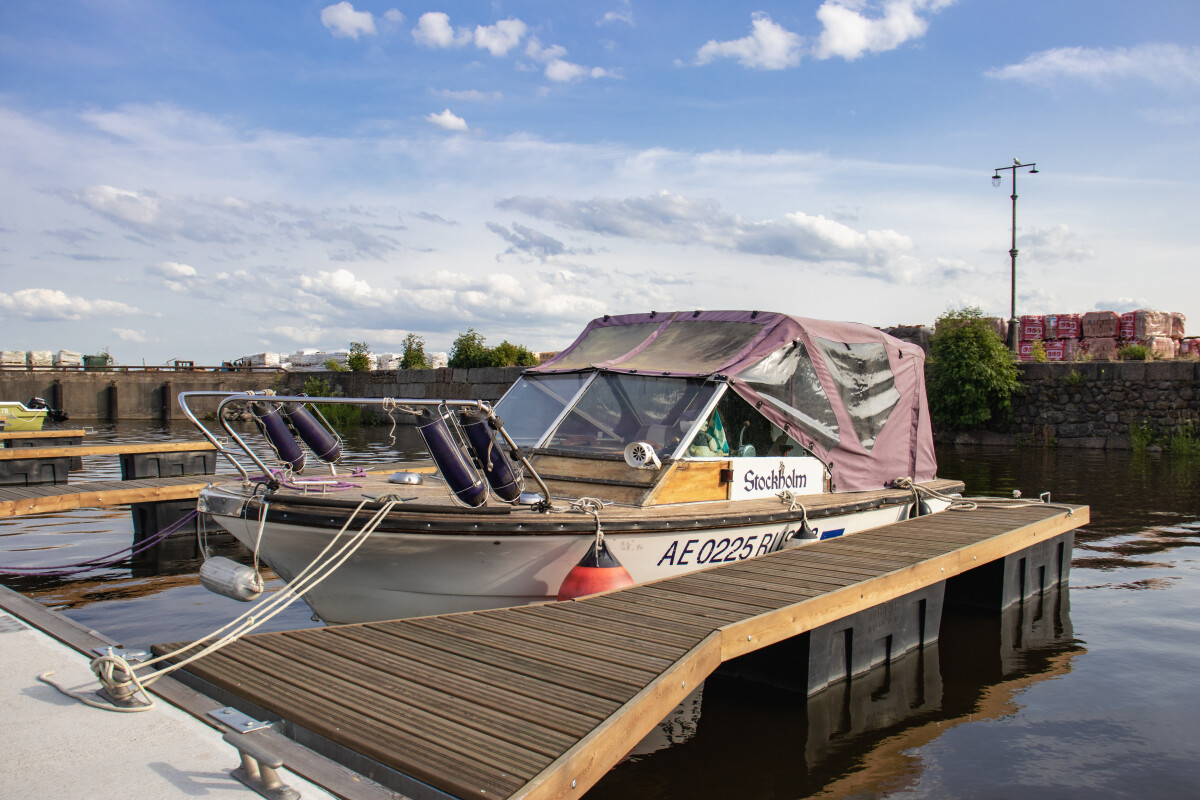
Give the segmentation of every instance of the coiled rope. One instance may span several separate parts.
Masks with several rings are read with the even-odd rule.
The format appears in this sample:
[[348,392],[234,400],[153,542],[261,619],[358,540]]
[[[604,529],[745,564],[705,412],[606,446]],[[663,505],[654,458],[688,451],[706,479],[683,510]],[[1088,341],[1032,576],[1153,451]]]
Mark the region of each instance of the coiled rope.
[[[343,536],[369,500],[365,497],[354,510],[342,527],[315,558],[291,582],[237,618],[204,637],[176,650],[133,665],[120,655],[110,652],[93,660],[91,666],[93,673],[111,696],[132,701],[139,693],[145,700],[145,704],[125,707],[100,703],[77,692],[66,689],[50,679],[54,671],[40,675],[39,679],[65,694],[93,707],[122,712],[135,712],[147,710],[155,704],[146,691],[147,687],[160,678],[245,636],[282,612],[304,594],[319,585],[355,553],[401,500],[393,496],[387,496],[383,505],[366,523],[334,552],[329,552]],[[180,661],[148,673],[138,671],[191,650],[206,642],[211,643]]]

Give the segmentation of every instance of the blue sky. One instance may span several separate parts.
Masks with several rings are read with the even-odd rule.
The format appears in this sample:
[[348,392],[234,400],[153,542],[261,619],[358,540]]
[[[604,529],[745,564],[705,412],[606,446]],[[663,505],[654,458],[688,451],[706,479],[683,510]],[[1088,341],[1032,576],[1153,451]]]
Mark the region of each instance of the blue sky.
[[209,364],[255,352],[346,347],[351,340],[392,352],[411,330],[442,351],[466,328],[541,350],[558,349],[598,314],[685,308],[759,308],[881,325],[929,323],[945,309],[970,303],[1007,317],[1009,302],[1010,179],[993,189],[990,172],[1019,158],[1040,170],[1018,172],[1018,314],[1146,307],[1184,312],[1199,333],[1200,5],[1191,0],[824,0],[742,3],[700,1],[452,2],[0,1],[0,349],[109,351],[124,364],[156,364],[178,357]]

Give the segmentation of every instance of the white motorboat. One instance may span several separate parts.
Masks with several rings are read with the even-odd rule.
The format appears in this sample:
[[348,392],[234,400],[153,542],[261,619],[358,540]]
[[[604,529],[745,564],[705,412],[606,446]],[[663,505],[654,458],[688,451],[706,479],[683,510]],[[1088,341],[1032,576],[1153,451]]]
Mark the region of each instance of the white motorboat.
[[[194,395],[221,395],[216,415],[242,452],[224,449],[243,475],[203,490],[198,504],[296,589],[326,623],[347,623],[535,603],[632,582],[652,581],[942,510],[961,483],[937,479],[921,349],[867,326],[754,311],[692,311],[608,316],[592,321],[574,343],[548,362],[527,370],[494,407],[486,402],[409,398],[316,398],[250,393],[189,392],[180,396],[183,407],[209,439],[220,445],[187,405]],[[389,414],[412,414],[430,450],[430,462],[344,473],[332,466],[315,478],[302,471],[309,454],[336,463],[341,441],[311,408],[312,403],[363,403]],[[268,464],[225,420],[248,407],[272,443],[280,465]]]

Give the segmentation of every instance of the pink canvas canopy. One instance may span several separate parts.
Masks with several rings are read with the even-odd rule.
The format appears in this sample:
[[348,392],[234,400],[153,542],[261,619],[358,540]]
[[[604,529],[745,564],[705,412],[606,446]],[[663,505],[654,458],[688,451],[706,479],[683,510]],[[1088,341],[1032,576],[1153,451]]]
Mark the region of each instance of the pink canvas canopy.
[[855,491],[883,487],[900,476],[929,481],[936,476],[936,462],[924,382],[924,350],[866,325],[801,318],[773,312],[743,311],[683,311],[607,316],[593,320],[570,346],[546,363],[528,370],[534,374],[595,370],[646,375],[726,379],[731,388],[775,424],[830,465],[835,491]]

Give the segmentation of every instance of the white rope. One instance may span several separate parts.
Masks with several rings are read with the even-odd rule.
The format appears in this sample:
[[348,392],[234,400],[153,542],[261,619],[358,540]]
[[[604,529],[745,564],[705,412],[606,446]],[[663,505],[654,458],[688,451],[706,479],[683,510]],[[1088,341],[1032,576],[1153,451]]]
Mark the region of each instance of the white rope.
[[[343,536],[369,499],[363,498],[342,527],[315,558],[290,583],[243,614],[210,634],[183,647],[134,666],[118,655],[108,654],[93,660],[92,669],[102,684],[115,696],[133,696],[139,693],[146,698],[147,705],[127,708],[102,705],[64,690],[52,682],[47,682],[81,701],[99,708],[126,711],[137,711],[149,709],[154,703],[144,689],[158,679],[245,636],[281,613],[304,594],[319,585],[352,556],[400,501],[396,499],[389,500],[354,534],[337,550],[326,557],[337,541]],[[147,674],[139,675],[137,671],[195,648],[206,642],[211,643],[184,659]]]
[[949,511],[972,511],[984,506],[992,508],[1011,509],[1037,507],[1048,507],[1062,509],[1070,516],[1074,515],[1075,509],[1069,505],[1037,501],[1011,501],[1005,498],[987,497],[978,497],[964,498],[947,495],[915,482],[909,477],[896,478],[893,483],[897,488],[912,490],[914,494],[919,493],[931,498],[947,502]]

